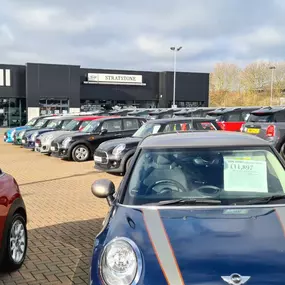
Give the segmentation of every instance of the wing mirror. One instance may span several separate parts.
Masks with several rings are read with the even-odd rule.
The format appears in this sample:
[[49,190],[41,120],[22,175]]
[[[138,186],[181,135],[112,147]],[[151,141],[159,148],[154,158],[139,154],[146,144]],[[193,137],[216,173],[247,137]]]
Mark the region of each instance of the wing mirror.
[[115,198],[114,199],[115,190],[115,186],[113,182],[107,179],[99,179],[94,182],[91,187],[91,192],[92,190],[93,195],[99,198],[106,198],[109,205],[109,206],[112,205],[113,202]]
[[99,134],[99,135],[103,135],[107,133],[107,129],[102,129]]

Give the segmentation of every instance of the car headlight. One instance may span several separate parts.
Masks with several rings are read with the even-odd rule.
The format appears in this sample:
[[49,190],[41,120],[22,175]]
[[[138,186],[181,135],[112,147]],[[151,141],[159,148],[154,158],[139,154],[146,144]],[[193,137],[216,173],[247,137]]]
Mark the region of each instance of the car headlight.
[[142,259],[141,254],[138,248],[135,243],[131,240],[127,238],[115,238],[105,246],[100,262],[101,275],[107,285],[129,285],[138,282],[142,272]]
[[31,137],[31,141],[35,141],[36,137],[38,136],[38,132],[36,132],[32,134]]
[[62,143],[62,147],[65,148],[66,148],[72,139],[71,137],[68,137],[64,139]]
[[112,154],[116,156],[121,154],[125,149],[126,148],[126,144],[120,144],[118,145],[113,149]]

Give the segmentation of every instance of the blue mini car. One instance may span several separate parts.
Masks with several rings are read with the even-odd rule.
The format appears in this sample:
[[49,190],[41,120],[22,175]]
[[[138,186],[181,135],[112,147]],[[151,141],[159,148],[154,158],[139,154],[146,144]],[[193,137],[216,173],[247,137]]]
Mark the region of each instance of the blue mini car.
[[37,123],[42,117],[36,117],[32,119],[26,124],[26,125],[13,128],[12,128],[8,130],[4,133],[4,142],[11,143],[13,143],[14,139],[14,137],[15,133],[20,131],[28,129],[34,127]]
[[237,285],[284,284],[285,274],[285,163],[275,149],[262,139],[241,133],[202,131],[200,132],[183,132],[153,135],[146,138],[141,142],[116,193],[114,184],[110,180],[103,179],[93,182],[92,191],[97,198],[106,198],[110,206],[110,210],[103,223],[103,228],[95,239],[90,271],[90,284],[118,285],[168,285],[222,285],[233,284]]

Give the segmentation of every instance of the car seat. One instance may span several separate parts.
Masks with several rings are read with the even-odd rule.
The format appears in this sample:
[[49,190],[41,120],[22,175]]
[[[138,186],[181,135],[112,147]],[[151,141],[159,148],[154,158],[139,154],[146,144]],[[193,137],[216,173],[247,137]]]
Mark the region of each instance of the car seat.
[[164,154],[162,155],[157,155],[154,167],[152,171],[148,176],[143,179],[143,183],[149,187],[159,181],[166,180],[172,180],[177,182],[181,184],[186,190],[188,189],[188,185],[186,176],[182,170],[179,166],[175,164],[173,156],[172,156]]

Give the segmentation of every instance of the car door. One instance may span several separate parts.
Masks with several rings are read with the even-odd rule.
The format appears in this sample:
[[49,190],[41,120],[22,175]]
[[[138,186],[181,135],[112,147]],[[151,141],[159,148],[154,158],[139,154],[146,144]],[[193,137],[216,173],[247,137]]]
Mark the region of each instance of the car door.
[[107,120],[103,122],[99,128],[99,137],[93,142],[97,145],[98,145],[105,141],[122,137],[123,126],[122,121],[122,120],[118,118],[118,119]]
[[123,121],[123,130],[121,134],[121,137],[129,137],[131,136],[138,130],[141,125],[139,119],[133,118],[124,118]]

